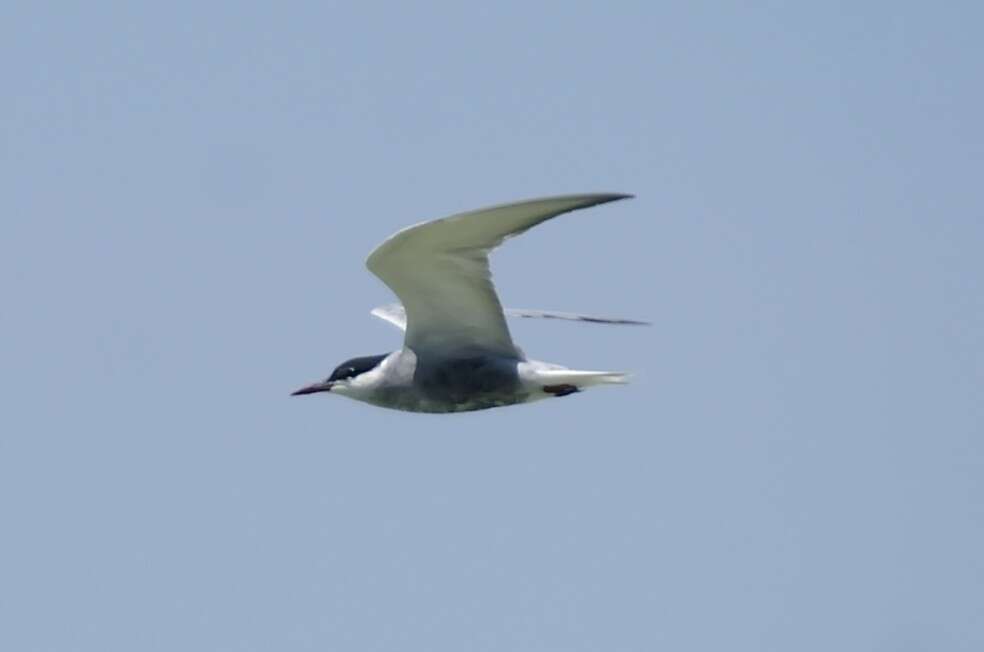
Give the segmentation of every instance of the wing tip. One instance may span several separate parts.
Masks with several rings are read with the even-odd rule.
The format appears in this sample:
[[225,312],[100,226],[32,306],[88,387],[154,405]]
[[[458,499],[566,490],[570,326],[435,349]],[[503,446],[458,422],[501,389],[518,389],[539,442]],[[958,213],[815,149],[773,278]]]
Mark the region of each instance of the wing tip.
[[606,193],[593,193],[584,195],[587,198],[592,198],[596,200],[595,205],[598,204],[621,200],[628,199],[635,199],[635,194],[630,193],[608,192]]
[[[589,208],[604,204],[627,199],[634,199],[636,195],[629,193],[618,193],[611,192],[607,193],[591,193],[580,195],[568,196],[573,199],[580,199],[582,203],[570,210],[577,210]],[[565,196],[559,196],[555,199],[563,199]]]

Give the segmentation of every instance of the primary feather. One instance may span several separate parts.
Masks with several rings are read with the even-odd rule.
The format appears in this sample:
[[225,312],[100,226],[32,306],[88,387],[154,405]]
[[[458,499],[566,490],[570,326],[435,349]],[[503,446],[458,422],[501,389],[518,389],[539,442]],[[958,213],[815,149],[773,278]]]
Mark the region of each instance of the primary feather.
[[[603,317],[576,313],[540,310],[503,308],[503,312],[506,317],[555,319],[569,321],[576,321],[595,324],[618,325],[651,325],[651,322],[619,318]],[[406,331],[406,311],[400,303],[393,303],[371,309],[370,314],[395,326],[402,331]]]

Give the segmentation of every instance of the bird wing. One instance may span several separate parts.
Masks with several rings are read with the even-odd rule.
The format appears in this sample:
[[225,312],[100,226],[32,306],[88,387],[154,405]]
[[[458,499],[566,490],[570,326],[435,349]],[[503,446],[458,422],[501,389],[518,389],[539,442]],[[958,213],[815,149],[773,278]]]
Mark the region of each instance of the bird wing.
[[591,323],[617,325],[651,325],[651,322],[619,318],[605,317],[575,313],[528,309],[515,309],[507,308],[503,311],[507,317],[556,319],[561,320],[578,321]]
[[371,310],[370,314],[393,325],[402,331],[406,332],[406,313],[401,303],[395,303],[376,307]]
[[[408,227],[391,236],[371,253],[366,262],[367,268],[393,290],[407,311],[405,345],[419,355],[434,351],[449,354],[456,350],[476,349],[508,356],[521,356],[512,341],[491,277],[488,254],[505,240],[563,213],[629,197],[624,194],[587,194],[555,197],[502,205],[456,215]],[[391,323],[398,323],[373,311]]]
[[[504,308],[503,312],[506,317],[556,319],[600,324],[621,325],[651,325],[651,322],[619,318],[605,317],[575,313],[528,309],[520,309]],[[377,307],[371,310],[370,314],[395,326],[402,331],[406,331],[406,314],[402,305],[397,303]]]

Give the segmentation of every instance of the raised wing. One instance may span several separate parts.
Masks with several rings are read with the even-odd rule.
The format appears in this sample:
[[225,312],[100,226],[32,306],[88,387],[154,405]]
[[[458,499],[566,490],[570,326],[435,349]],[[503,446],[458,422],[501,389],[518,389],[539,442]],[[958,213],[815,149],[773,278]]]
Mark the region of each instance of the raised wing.
[[404,229],[391,236],[372,252],[367,260],[367,267],[395,292],[406,310],[407,322],[405,345],[419,355],[431,353],[453,354],[456,350],[477,349],[509,356],[521,357],[511,338],[491,277],[487,254],[506,239],[563,213],[629,197],[624,194],[593,194],[555,197],[497,206],[419,224]]
[[[603,317],[574,313],[538,310],[505,308],[503,312],[506,317],[555,319],[584,322],[598,324],[621,325],[651,325],[650,322],[617,318]],[[406,314],[402,305],[397,303],[377,307],[371,310],[372,315],[390,323],[402,331],[406,331]]]

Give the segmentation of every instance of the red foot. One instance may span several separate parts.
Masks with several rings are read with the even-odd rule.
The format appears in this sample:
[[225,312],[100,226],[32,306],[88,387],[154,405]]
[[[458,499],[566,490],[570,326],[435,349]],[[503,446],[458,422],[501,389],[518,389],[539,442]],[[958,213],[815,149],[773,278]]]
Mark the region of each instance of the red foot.
[[575,393],[579,391],[579,387],[569,384],[560,384],[554,385],[545,386],[542,388],[544,392],[560,397]]

